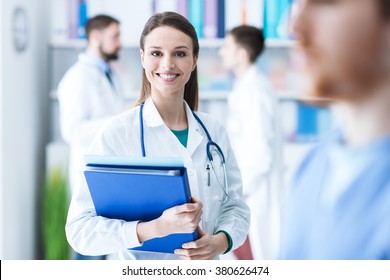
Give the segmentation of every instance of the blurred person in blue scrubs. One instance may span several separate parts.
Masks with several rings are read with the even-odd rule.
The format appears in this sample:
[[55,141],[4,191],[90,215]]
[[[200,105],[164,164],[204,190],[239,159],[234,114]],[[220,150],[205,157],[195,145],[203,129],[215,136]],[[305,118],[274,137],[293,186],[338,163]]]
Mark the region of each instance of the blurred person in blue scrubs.
[[292,28],[298,40],[298,51],[302,55],[304,67],[308,81],[305,88],[311,96],[326,99],[338,105],[343,112],[344,120],[342,127],[325,139],[308,154],[300,166],[291,188],[283,222],[280,259],[390,259],[390,90],[390,0],[350,0],[328,1],[299,0],[295,2],[292,14]]
[[[124,110],[126,106],[126,102],[122,92],[119,76],[111,66],[110,62],[118,59],[120,50],[122,46],[120,38],[120,24],[118,20],[106,15],[98,15],[88,20],[86,27],[87,45],[86,51],[80,54],[77,63],[72,66],[65,74],[58,86],[58,94],[60,113],[60,119],[61,131],[63,138],[70,146],[69,177],[71,193],[84,177],[80,176],[84,165],[83,155],[87,152],[89,145],[98,129],[104,121],[116,114]],[[74,258],[81,259],[91,259],[77,254]],[[102,257],[93,257],[98,259]]]
[[283,193],[282,150],[282,137],[279,117],[277,97],[275,91],[265,75],[256,64],[265,47],[265,42],[262,30],[252,26],[243,25],[234,28],[228,32],[219,53],[225,68],[233,72],[235,79],[232,90],[228,98],[229,113],[227,119],[227,129],[237,160],[242,176],[244,197],[251,211],[251,220],[248,239],[243,247],[233,252],[237,259],[275,259],[278,253],[280,237],[280,201]]

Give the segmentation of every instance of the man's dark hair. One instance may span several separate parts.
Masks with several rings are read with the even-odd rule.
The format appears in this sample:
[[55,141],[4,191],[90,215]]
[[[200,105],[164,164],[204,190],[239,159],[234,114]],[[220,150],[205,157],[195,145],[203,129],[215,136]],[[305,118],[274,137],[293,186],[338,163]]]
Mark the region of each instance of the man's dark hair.
[[107,15],[98,15],[89,19],[86,25],[86,36],[88,40],[89,38],[89,36],[92,30],[103,30],[113,23],[119,24],[120,23],[119,20]]
[[232,35],[238,45],[242,47],[248,52],[249,56],[250,62],[254,63],[258,57],[263,51],[264,47],[264,36],[262,30],[253,26],[242,25],[234,28],[228,34]]

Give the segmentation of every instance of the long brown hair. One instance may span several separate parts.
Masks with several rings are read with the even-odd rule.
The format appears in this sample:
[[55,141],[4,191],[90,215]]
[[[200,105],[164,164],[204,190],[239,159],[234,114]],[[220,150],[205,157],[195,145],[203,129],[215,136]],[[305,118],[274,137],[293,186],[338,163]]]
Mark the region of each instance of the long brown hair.
[[[140,49],[144,52],[144,47],[145,37],[153,30],[158,27],[164,26],[168,26],[176,29],[182,32],[187,35],[192,39],[193,47],[193,56],[197,57],[199,53],[199,44],[196,32],[193,26],[186,18],[179,14],[174,12],[165,12],[163,13],[158,13],[153,15],[146,23],[140,38]],[[196,111],[198,108],[198,99],[199,101],[198,90],[197,65],[192,72],[188,82],[186,83],[184,91],[184,99],[188,104],[192,111]],[[150,95],[151,91],[151,87],[150,83],[147,79],[144,68],[142,71],[142,83],[140,96],[137,101],[135,105],[139,105],[145,101]]]

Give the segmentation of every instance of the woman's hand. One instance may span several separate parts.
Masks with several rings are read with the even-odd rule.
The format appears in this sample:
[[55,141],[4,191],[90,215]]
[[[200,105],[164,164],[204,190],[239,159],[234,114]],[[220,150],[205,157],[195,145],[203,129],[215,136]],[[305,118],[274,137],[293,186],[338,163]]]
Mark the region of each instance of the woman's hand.
[[200,237],[198,240],[192,242],[184,243],[181,249],[176,249],[175,254],[180,256],[185,259],[194,260],[208,260],[212,259],[216,256],[222,254],[227,250],[229,242],[227,237],[225,233],[221,232],[215,235],[209,235],[205,233],[198,227],[198,230]]
[[202,216],[202,206],[203,208],[202,202],[192,197],[192,203],[188,203],[170,208],[164,211],[163,213],[157,220],[158,225],[161,230],[162,237],[174,233],[193,233],[198,226]]
[[195,231],[198,226],[202,216],[202,206],[203,208],[202,202],[192,197],[192,203],[188,203],[172,207],[164,211],[162,215],[158,218],[154,220],[147,222],[139,222],[137,226],[137,233],[140,244],[141,243],[149,239],[166,236],[173,233],[190,233]]

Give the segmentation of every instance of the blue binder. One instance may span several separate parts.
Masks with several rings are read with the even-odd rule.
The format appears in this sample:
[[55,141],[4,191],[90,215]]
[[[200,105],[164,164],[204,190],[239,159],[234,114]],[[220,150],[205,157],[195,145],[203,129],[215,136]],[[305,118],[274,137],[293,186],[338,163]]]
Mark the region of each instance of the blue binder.
[[[138,220],[147,221],[157,218],[167,209],[174,206],[190,202],[190,191],[186,168],[177,163],[174,159],[154,158],[136,158],[109,156],[86,156],[86,166],[84,173],[92,198],[97,214],[105,217],[130,221]],[[172,253],[184,243],[198,239],[198,231],[191,233],[182,233],[172,234],[164,237],[151,239],[144,242],[142,246],[128,249],[135,250],[148,251],[166,253]]]

